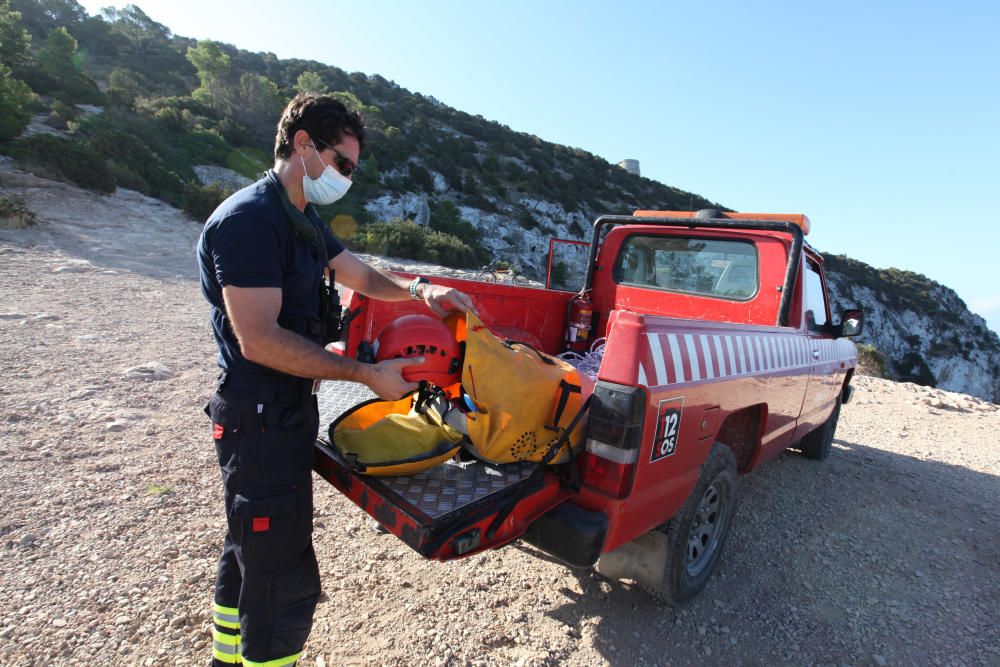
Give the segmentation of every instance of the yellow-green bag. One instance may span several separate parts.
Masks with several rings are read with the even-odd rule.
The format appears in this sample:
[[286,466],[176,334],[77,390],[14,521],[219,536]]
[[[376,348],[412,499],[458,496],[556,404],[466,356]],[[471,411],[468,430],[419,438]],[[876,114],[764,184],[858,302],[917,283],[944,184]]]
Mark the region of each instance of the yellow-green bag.
[[463,435],[443,422],[437,411],[430,407],[425,411],[418,411],[415,406],[418,396],[414,394],[397,401],[372,400],[361,404],[334,421],[329,428],[330,442],[347,464],[357,472],[377,476],[412,475],[442,463],[458,453]]
[[[463,365],[462,386],[475,403],[477,411],[466,414],[468,447],[479,459],[499,464],[523,461],[541,462],[580,410],[593,388],[593,383],[568,363],[540,352],[526,344],[497,338],[471,311],[467,316],[465,336],[466,346]],[[585,423],[580,419],[566,442],[549,462],[555,464],[567,461],[582,439]]]

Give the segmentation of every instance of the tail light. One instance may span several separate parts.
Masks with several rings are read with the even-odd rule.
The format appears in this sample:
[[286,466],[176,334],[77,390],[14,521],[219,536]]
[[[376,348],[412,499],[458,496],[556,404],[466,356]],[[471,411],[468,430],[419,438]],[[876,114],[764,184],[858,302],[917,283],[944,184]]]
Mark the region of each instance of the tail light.
[[637,463],[645,414],[646,394],[643,389],[601,381],[595,387],[588,417],[585,450],[581,457],[581,484],[615,498],[625,498],[630,493]]

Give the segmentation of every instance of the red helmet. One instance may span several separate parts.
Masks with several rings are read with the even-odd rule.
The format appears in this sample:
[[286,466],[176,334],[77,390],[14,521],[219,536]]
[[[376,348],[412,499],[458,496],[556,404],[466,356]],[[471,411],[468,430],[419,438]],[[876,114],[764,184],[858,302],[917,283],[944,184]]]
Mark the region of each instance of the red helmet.
[[401,372],[405,380],[412,382],[424,380],[440,387],[447,387],[460,382],[463,357],[462,349],[454,334],[442,320],[425,315],[407,315],[390,322],[379,332],[375,342],[377,363],[388,359],[423,356],[425,360],[423,364],[406,368]]

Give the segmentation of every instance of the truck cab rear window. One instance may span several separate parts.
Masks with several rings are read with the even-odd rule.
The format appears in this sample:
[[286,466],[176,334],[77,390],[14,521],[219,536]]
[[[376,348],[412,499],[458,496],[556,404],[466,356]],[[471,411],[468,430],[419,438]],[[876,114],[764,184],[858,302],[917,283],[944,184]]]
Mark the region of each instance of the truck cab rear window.
[[748,300],[756,294],[758,287],[758,259],[755,246],[751,242],[687,237],[634,235],[624,240],[613,273],[616,283],[733,300]]

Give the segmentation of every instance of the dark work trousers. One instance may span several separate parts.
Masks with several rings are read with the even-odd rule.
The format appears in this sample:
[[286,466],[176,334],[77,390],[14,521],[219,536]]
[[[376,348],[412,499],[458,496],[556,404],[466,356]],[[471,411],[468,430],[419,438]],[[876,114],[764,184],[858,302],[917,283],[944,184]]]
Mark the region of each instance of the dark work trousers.
[[310,632],[314,612],[320,593],[320,576],[312,542],[312,468],[319,417],[315,397],[307,391],[281,392],[282,387],[264,392],[231,387],[224,380],[206,408],[213,424],[213,435],[224,488],[224,503],[228,526],[217,575],[214,611],[214,665],[266,663],[278,667],[294,664]]

